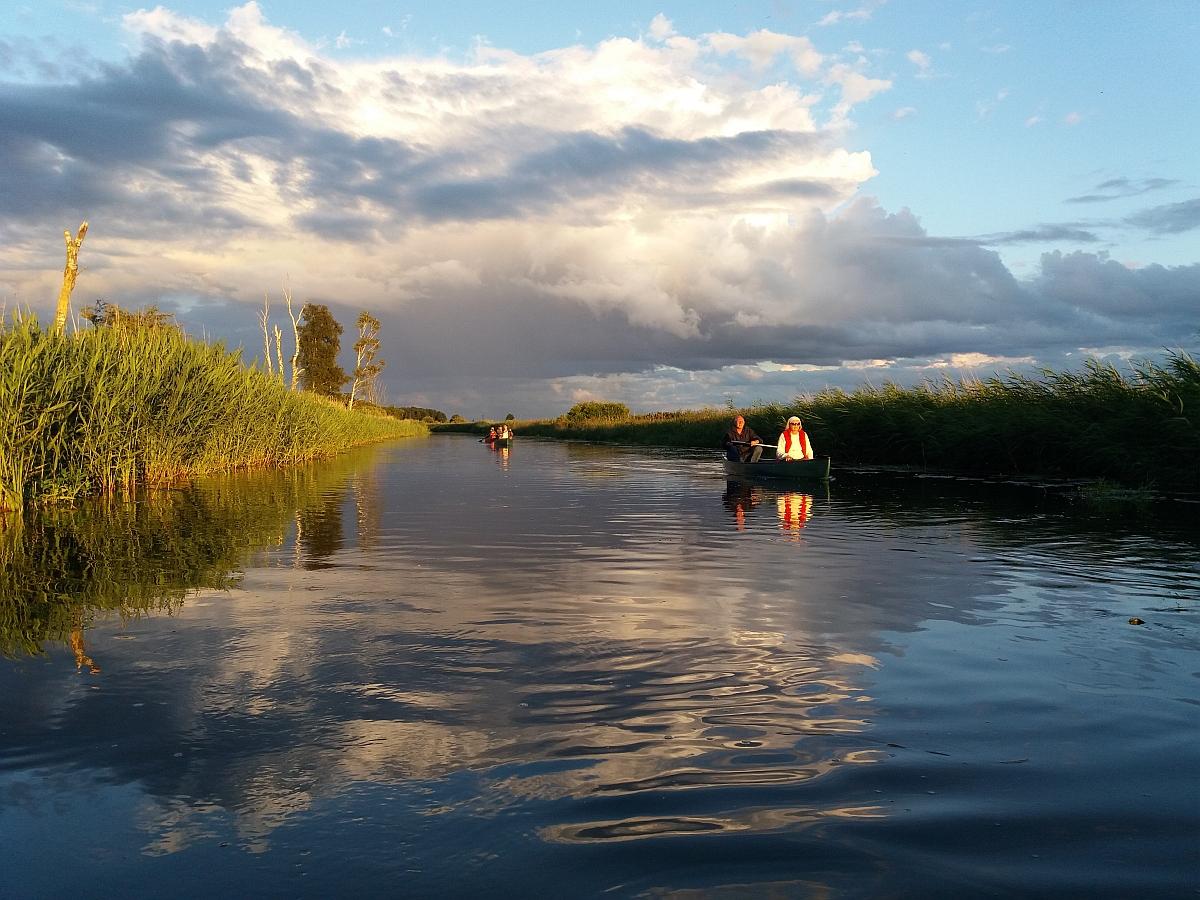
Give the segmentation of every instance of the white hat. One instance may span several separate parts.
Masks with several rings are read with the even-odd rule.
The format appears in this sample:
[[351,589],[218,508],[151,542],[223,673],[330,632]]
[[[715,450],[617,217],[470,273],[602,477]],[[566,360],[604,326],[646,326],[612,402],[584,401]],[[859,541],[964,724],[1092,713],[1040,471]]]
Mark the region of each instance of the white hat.
[[797,416],[791,416],[787,421],[788,426],[793,423],[801,424],[801,419]]

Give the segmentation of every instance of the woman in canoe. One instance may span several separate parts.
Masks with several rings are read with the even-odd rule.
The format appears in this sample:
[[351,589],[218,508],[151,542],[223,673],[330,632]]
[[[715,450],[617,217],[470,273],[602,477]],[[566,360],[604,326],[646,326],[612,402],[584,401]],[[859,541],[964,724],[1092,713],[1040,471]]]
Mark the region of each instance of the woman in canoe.
[[776,459],[787,461],[810,460],[814,458],[812,447],[807,435],[803,430],[801,419],[795,415],[787,419],[787,425],[777,442]]

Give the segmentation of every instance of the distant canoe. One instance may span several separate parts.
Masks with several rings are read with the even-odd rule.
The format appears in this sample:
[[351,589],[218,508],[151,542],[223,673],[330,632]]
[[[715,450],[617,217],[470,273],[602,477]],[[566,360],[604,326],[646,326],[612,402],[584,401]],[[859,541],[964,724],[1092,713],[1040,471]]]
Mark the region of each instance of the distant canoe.
[[507,438],[498,438],[494,440],[488,440],[487,442],[490,448],[495,449],[511,448],[512,442],[512,437]]
[[780,479],[825,480],[829,478],[831,459],[827,457],[820,457],[810,460],[785,461],[775,460],[761,460],[757,462],[748,462],[724,461],[725,470],[728,475],[741,476],[751,476]]

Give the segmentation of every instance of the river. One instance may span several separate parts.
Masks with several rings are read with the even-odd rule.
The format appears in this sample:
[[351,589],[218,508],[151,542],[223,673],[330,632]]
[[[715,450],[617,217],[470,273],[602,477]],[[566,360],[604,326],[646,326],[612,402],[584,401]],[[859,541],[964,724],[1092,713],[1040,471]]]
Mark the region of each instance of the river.
[[1087,503],[1062,490],[837,469],[829,485],[801,490],[726,480],[715,455],[521,440],[507,453],[449,434],[369,448],[302,469],[214,478],[137,499],[50,509],[0,537],[0,897],[188,897],[874,897],[1179,896],[1200,885],[1200,508],[1190,503]]

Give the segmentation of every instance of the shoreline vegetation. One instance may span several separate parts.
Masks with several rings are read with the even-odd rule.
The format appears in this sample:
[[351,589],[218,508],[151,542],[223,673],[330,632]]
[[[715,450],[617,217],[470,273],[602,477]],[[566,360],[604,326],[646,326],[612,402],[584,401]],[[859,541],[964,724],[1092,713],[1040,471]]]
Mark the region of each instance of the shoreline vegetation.
[[[791,404],[759,404],[738,410],[713,408],[631,415],[620,403],[581,403],[556,419],[509,421],[518,436],[683,448],[717,448],[734,414],[740,412],[766,443],[774,443],[788,415],[800,415],[817,451],[844,465],[895,465],[978,475],[1096,479],[1149,491],[1200,492],[1200,365],[1183,351],[1174,351],[1160,364],[1140,362],[1126,373],[1093,359],[1077,372],[1042,371],[1040,378],[1017,375],[929,382],[912,388],[863,386],[850,393],[834,389],[797,397]],[[434,432],[485,433],[491,422],[433,425]]]
[[290,390],[280,379],[242,362],[240,352],[192,338],[176,327],[92,327],[69,333],[62,327],[42,327],[34,315],[16,313],[7,324],[0,320],[0,524],[6,516],[20,516],[25,506],[164,485],[196,476],[250,468],[291,466],[332,455],[355,446],[393,438],[428,435],[425,423],[401,420],[360,403],[354,409],[311,392]]

